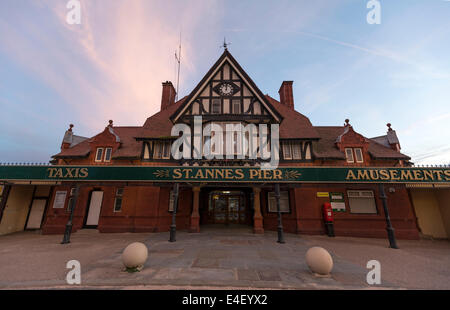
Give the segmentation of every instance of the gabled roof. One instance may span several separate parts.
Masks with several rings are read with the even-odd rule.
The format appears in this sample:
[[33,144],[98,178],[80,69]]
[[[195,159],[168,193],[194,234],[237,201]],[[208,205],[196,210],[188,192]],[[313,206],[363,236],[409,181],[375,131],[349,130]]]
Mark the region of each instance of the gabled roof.
[[200,82],[194,89],[187,97],[185,101],[173,114],[170,118],[172,122],[176,122],[182,114],[189,106],[201,92],[206,85],[208,81],[214,77],[217,70],[219,70],[224,63],[227,62],[231,65],[243,81],[247,83],[251,91],[253,91],[256,96],[275,119],[278,123],[282,120],[282,116],[273,108],[271,104],[259,89],[253,81],[243,69],[227,49],[226,48],[221,56],[206,74]]
[[[139,158],[141,153],[142,147],[142,142],[136,140],[135,138],[138,134],[141,131],[142,127],[113,127],[114,135],[116,137],[116,141],[120,141],[120,147],[113,152],[112,157],[113,159],[122,158]],[[52,156],[54,158],[73,158],[80,157],[80,158],[88,156],[90,152],[90,146],[89,142],[96,137],[102,134],[102,132],[89,139],[87,139],[76,145],[72,147],[66,149],[62,149],[60,153]]]
[[[340,136],[344,133],[346,128],[343,126],[316,126],[314,127],[320,135],[320,140],[316,142],[313,142],[313,151],[316,158],[323,159],[345,159],[345,154],[338,149],[335,144],[339,136]],[[368,150],[370,155],[375,159],[388,159],[409,160],[409,157],[388,147],[383,145],[372,139],[367,139],[369,143],[369,146]]]

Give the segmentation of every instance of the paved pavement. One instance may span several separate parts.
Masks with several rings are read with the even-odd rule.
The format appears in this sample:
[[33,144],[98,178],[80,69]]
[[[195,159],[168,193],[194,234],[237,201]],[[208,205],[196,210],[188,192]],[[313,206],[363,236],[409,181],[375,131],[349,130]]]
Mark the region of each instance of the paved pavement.
[[[221,228],[216,227],[203,227],[202,233],[196,234],[177,232],[177,243],[168,242],[169,233],[139,233],[101,234],[94,230],[82,230],[72,235],[72,243],[61,246],[62,235],[43,235],[33,232],[23,232],[0,237],[0,288],[48,288],[75,287],[66,284],[66,264],[70,259],[81,261],[81,288],[168,289],[212,289],[216,288],[231,289],[364,289],[450,289],[450,242],[426,240],[414,241],[398,241],[400,249],[389,249],[387,240],[379,239],[295,235],[285,234],[286,244],[278,244],[276,232],[267,232],[263,235],[254,235],[248,227]],[[306,251],[312,246],[322,246],[331,252],[334,262],[331,278],[315,277],[309,270],[304,259]],[[144,242],[149,247],[149,259],[141,272],[126,273],[121,262],[121,254],[126,245],[136,241]],[[381,262],[381,285],[371,286],[366,283],[366,263],[373,258]]]

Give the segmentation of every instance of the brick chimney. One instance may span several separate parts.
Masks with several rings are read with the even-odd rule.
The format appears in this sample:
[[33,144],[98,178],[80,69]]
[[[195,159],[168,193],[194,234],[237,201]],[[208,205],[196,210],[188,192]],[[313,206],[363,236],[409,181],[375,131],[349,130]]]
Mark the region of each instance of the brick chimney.
[[387,136],[388,142],[392,149],[398,152],[400,152],[401,149],[399,140],[396,134],[395,130],[394,130],[390,127],[392,126],[389,122],[387,125],[388,129]]
[[165,109],[169,106],[175,103],[175,100],[176,92],[174,87],[170,81],[167,81],[162,83],[162,91],[161,106],[161,110]]
[[61,147],[61,150],[70,148],[71,143],[72,145],[73,139],[73,133],[72,128],[75,126],[72,124],[70,124],[69,128],[65,133]]
[[294,109],[293,89],[292,88],[293,81],[283,81],[283,82],[279,90],[280,102],[285,105],[292,109]]

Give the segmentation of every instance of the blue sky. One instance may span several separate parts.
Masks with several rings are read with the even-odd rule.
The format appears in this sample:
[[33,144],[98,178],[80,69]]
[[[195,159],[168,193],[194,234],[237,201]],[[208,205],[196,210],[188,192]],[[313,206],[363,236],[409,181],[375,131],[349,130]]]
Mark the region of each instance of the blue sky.
[[225,36],[231,44],[228,48],[263,92],[277,98],[282,80],[294,80],[295,108],[310,118],[314,125],[342,125],[348,117],[355,130],[368,137],[386,134],[386,123],[390,122],[400,138],[403,153],[410,155],[416,164],[450,164],[450,0],[381,0],[381,25],[368,25],[366,0],[218,1],[82,0],[81,25],[66,24],[67,0],[2,0],[0,7],[0,162],[46,162],[58,151],[65,131],[70,123],[75,124],[74,133],[90,137],[104,129],[110,118],[119,126],[139,126],[160,108],[161,82],[175,79],[175,52],[182,31],[182,59],[180,97],[188,94],[222,53],[221,45]]

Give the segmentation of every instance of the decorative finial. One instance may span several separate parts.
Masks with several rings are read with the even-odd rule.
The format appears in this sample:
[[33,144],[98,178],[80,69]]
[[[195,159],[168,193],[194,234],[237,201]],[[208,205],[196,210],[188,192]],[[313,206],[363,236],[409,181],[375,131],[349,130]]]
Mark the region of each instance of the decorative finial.
[[70,124],[69,127],[68,131],[72,132],[72,128],[75,126],[72,124]]
[[109,127],[113,127],[113,120],[109,120]]
[[223,47],[225,51],[229,50],[227,49],[228,45],[232,44],[231,43],[227,43],[226,40],[225,36],[224,39]]
[[345,123],[344,126],[346,127],[350,125],[349,123],[349,119],[345,119]]
[[392,131],[391,124],[392,123],[387,123],[388,131]]

